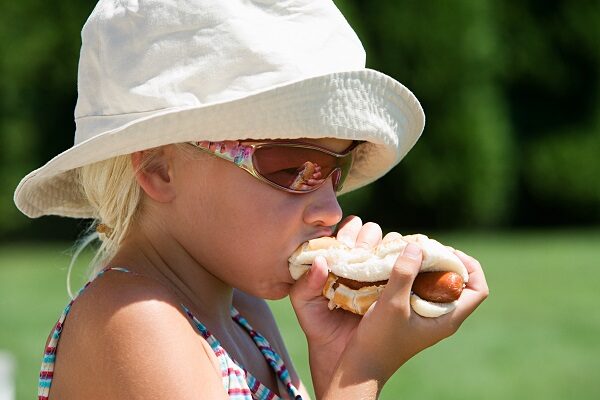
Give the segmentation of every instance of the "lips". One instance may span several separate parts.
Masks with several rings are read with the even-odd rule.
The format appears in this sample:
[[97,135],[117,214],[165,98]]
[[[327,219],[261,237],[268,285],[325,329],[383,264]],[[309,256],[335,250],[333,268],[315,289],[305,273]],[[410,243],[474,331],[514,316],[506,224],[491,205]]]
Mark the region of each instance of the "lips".
[[324,229],[317,232],[306,240],[305,241],[312,239],[329,236],[328,237],[334,236],[333,235],[333,229],[329,228],[330,229]]
[[321,230],[309,236],[308,236],[296,244],[292,251],[298,248],[302,244],[311,240],[326,237],[333,237],[333,229],[324,229],[326,230]]

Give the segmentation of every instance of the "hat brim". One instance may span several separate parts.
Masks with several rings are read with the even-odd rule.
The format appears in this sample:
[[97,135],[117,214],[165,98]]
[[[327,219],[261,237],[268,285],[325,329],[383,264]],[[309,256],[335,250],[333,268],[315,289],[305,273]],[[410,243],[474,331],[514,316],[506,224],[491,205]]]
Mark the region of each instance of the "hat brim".
[[273,87],[231,101],[188,107],[180,107],[156,111],[94,136],[57,155],[43,166],[24,177],[16,189],[13,200],[20,211],[32,218],[47,215],[56,215],[80,218],[94,218],[93,210],[84,197],[75,178],[75,170],[82,166],[117,156],[167,144],[198,140],[277,139],[317,138],[328,137],[367,141],[357,148],[355,162],[340,195],[357,189],[381,177],[400,161],[417,141],[424,128],[425,117],[419,102],[407,88],[387,75],[368,69],[327,74]]

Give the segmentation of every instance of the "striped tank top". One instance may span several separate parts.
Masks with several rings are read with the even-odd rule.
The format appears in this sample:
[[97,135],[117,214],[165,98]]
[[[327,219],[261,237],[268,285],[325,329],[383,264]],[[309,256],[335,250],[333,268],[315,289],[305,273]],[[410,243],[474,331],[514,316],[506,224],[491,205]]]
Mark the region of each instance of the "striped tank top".
[[[190,311],[185,305],[180,304],[185,313],[191,320],[201,335],[209,344],[217,357],[221,372],[223,386],[230,399],[239,400],[268,400],[281,398],[261,383],[247,370],[229,356],[220,343]],[[91,280],[87,282],[65,308],[53,329],[50,339],[44,353],[38,385],[38,400],[48,400],[49,393],[52,381],[57,347],[66,317],[70,310],[72,305],[77,298],[94,280],[110,270],[125,272],[131,272],[125,268],[109,267],[101,271]],[[278,379],[293,400],[301,400],[302,398],[297,388],[293,385],[288,371],[284,364],[282,359],[271,347],[267,340],[252,328],[246,319],[242,317],[236,309],[232,307],[231,312],[231,318],[247,331],[275,373]]]

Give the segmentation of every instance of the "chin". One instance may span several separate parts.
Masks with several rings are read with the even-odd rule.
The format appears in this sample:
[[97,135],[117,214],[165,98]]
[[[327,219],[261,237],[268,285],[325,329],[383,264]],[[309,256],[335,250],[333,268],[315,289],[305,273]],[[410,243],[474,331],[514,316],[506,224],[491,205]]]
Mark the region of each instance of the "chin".
[[292,284],[288,283],[278,283],[280,284],[270,286],[256,295],[266,300],[279,300],[284,298],[288,296],[291,288]]

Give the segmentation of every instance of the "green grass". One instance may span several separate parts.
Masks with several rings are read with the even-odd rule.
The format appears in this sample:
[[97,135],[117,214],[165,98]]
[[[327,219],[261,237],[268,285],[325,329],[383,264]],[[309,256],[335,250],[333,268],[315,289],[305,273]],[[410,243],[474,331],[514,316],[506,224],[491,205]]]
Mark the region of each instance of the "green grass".
[[[383,389],[382,399],[545,399],[600,399],[600,314],[597,309],[600,281],[600,231],[547,232],[501,234],[440,234],[437,238],[477,257],[484,267],[491,292],[489,299],[465,322],[457,334],[418,355],[399,370]],[[13,353],[17,360],[17,399],[35,398],[37,378],[44,343],[51,327],[68,301],[65,285],[68,257],[64,252],[70,245],[0,246],[0,349]],[[306,383],[310,384],[305,341],[287,300],[272,302],[272,306],[295,364]],[[76,274],[76,285],[81,284],[81,275]]]

